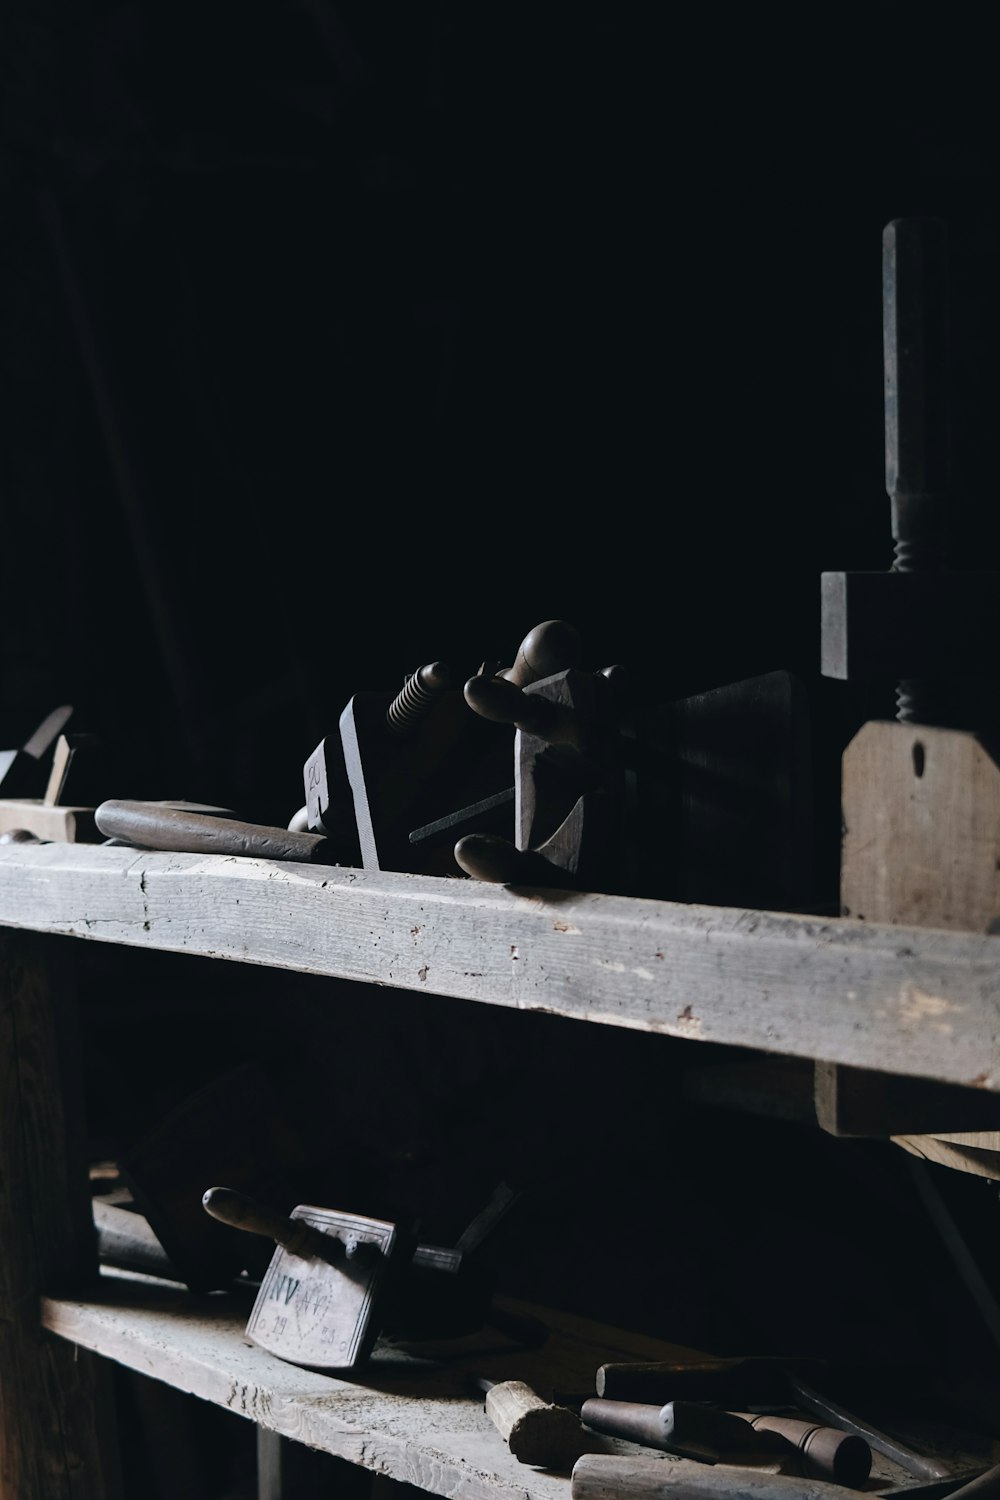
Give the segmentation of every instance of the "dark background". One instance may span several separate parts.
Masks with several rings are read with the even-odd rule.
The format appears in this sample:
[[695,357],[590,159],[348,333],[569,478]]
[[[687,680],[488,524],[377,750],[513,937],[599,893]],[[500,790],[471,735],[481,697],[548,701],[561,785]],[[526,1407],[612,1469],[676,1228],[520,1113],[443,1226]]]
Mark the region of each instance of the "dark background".
[[[303,801],[302,763],[355,691],[394,688],[422,661],[509,661],[530,626],[556,616],[578,624],[593,667],[621,661],[653,701],[666,701],[781,667],[801,677],[812,717],[818,848],[813,899],[835,898],[840,753],[858,723],[890,708],[890,692],[825,681],[819,674],[819,573],[889,566],[892,548],[883,482],[880,234],[889,218],[914,213],[943,215],[952,237],[954,394],[953,564],[988,568],[1000,542],[993,465],[1000,225],[993,41],[988,8],[889,2],[834,6],[303,3],[17,4],[3,7],[0,169],[0,745],[17,745],[56,703],[75,704],[74,727],[99,734],[109,757],[108,795],[219,801],[261,821],[285,823]],[[503,1275],[511,1289],[718,1349],[782,1342],[927,1357],[996,1362],[966,1293],[911,1193],[902,1152],[823,1140],[780,1123],[676,1111],[671,1088],[691,1054],[666,1040],[435,1001],[421,1010],[417,1060],[407,998],[345,987],[337,1022],[318,987],[284,976],[310,1026],[293,1030],[254,976],[135,955],[95,955],[91,1064],[93,1129],[111,1151],[226,1059],[266,1058],[308,1128],[336,1138],[360,1076],[375,1123],[365,1160],[402,1202],[420,1198],[429,1232],[454,1235],[497,1179],[536,1165],[543,1186],[533,1215],[511,1226]],[[995,1245],[995,1188],[971,1179],[948,1188],[960,1213]],[[139,994],[158,1040],[144,1070],[116,1071]],[[626,1225],[634,1256],[624,1277],[604,1249]]]
[[577,5],[143,3],[123,5],[7,5],[3,25],[2,274],[0,740],[17,744],[56,702],[76,704],[75,728],[100,733],[115,763],[110,794],[219,801],[283,823],[301,803],[301,764],[356,690],[396,688],[421,661],[507,661],[533,623],[562,615],[583,630],[591,666],[623,662],[649,695],[663,701],[778,667],[800,674],[812,705],[820,818],[835,831],[838,754],[873,700],[819,676],[818,581],[823,569],[888,567],[892,549],[882,477],[880,229],[896,214],[941,214],[952,233],[955,564],[981,566],[998,539],[990,459],[996,375],[998,217],[989,28],[973,9],[886,3],[820,9]]

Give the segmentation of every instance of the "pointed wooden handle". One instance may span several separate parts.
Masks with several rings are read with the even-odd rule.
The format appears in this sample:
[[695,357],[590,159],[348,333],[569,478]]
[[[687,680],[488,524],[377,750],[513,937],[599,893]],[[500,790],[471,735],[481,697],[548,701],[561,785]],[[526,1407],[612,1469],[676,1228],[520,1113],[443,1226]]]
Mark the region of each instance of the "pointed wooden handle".
[[95,813],[96,827],[107,837],[121,839],[143,848],[180,852],[207,853],[303,862],[336,862],[330,840],[321,835],[294,831],[167,807],[152,802],[109,800],[100,804]]
[[208,1214],[221,1222],[236,1228],[271,1239],[294,1254],[305,1256],[321,1254],[325,1260],[340,1242],[330,1236],[321,1234],[304,1220],[297,1220],[277,1212],[236,1190],[222,1186],[208,1188],[203,1195],[202,1204]]

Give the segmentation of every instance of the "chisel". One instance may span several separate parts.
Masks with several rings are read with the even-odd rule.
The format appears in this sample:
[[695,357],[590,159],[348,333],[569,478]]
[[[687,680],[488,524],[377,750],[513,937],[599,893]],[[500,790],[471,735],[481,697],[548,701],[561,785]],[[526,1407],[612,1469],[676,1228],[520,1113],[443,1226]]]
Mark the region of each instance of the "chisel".
[[871,1471],[871,1447],[860,1437],[817,1424],[778,1416],[759,1416],[746,1412],[728,1412],[691,1401],[670,1401],[663,1407],[632,1401],[608,1401],[593,1397],[580,1408],[580,1418],[595,1430],[688,1458],[735,1463],[776,1463],[787,1473],[799,1473],[855,1488],[865,1484]]

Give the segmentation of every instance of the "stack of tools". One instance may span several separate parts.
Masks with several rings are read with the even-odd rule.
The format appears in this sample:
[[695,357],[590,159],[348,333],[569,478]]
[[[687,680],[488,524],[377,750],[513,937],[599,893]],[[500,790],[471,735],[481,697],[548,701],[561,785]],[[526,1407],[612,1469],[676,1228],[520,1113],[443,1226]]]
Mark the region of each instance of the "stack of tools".
[[377,1336],[383,1333],[396,1340],[455,1338],[488,1325],[529,1346],[545,1338],[544,1328],[530,1320],[513,1318],[494,1303],[492,1280],[477,1253],[488,1233],[510,1205],[510,1196],[498,1192],[453,1247],[420,1243],[413,1225],[315,1205],[299,1204],[287,1215],[228,1187],[214,1185],[203,1193],[202,1207],[213,1220],[275,1244],[246,1327],[246,1337],[283,1360],[313,1369],[347,1371],[367,1362]]
[[[252,1286],[259,1291],[247,1328],[248,1337],[285,1360],[319,1369],[352,1369],[366,1361],[377,1333],[408,1340],[457,1338],[488,1325],[526,1344],[538,1338],[539,1328],[513,1319],[494,1304],[494,1280],[481,1252],[488,1237],[517,1201],[518,1193],[500,1182],[452,1246],[423,1243],[417,1222],[308,1204],[284,1207],[308,1181],[318,1182],[323,1175],[283,1113],[273,1088],[259,1066],[248,1062],[219,1076],[182,1101],[122,1153],[117,1175],[128,1202],[94,1202],[99,1254],[106,1263],[180,1281],[199,1294]],[[342,1201],[369,1202],[373,1193],[344,1162],[339,1176]],[[231,1185],[204,1188],[208,1172],[223,1174]]]
[[[751,1500],[831,1500],[849,1494],[911,1495],[914,1500],[941,1500],[952,1495],[974,1500],[1000,1495],[1000,1471],[992,1443],[967,1435],[964,1453],[919,1451],[822,1393],[814,1383],[827,1373],[824,1361],[759,1357],[705,1360],[702,1364],[607,1364],[597,1370],[597,1396],[584,1400],[580,1408],[581,1421],[595,1430],[678,1458],[667,1465],[652,1457],[583,1453],[572,1468],[573,1500],[604,1500],[608,1497],[688,1497],[693,1500],[736,1495]],[[901,1477],[869,1482],[875,1452]]]
[[[464,683],[444,661],[429,661],[407,676],[400,690],[354,693],[340,715],[338,732],[324,737],[303,764],[304,803],[283,828],[243,821],[229,808],[186,801],[104,799],[89,813],[93,836],[135,848],[341,865],[544,887],[548,886],[689,901],[791,909],[809,896],[812,814],[807,716],[801,684],[780,670],[675,701],[630,680],[621,664],[587,670],[580,633],[568,622],[553,618],[536,625],[522,640],[509,667],[487,660]],[[75,753],[69,742],[44,798],[46,808],[65,792],[67,757]],[[11,760],[14,771],[37,766],[39,731]]]
[[812,808],[807,710],[801,684],[786,672],[773,672],[673,702],[630,684],[628,670],[618,664],[587,670],[581,635],[568,621],[543,620],[525,635],[509,668],[485,661],[460,690],[447,663],[429,662],[410,675],[398,693],[358,693],[341,714],[339,735],[324,738],[304,764],[305,805],[289,825],[348,841],[343,798],[349,787],[358,847],[364,867],[472,877],[493,882],[584,889],[676,899],[785,907],[800,903],[811,879]]

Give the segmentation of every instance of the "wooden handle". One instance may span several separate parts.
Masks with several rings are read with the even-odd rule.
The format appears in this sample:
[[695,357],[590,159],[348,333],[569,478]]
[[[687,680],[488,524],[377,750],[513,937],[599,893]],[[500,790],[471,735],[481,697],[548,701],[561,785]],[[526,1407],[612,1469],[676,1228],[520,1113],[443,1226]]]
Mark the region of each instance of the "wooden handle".
[[102,1263],[180,1282],[184,1279],[169,1258],[145,1217],[141,1214],[94,1197],[92,1205],[93,1220],[96,1232],[99,1258]]
[[586,1454],[578,1459],[572,1470],[571,1487],[572,1500],[845,1500],[863,1493],[812,1478],[769,1473],[756,1469],[724,1464],[706,1464],[687,1459],[665,1459]]
[[989,1469],[956,1490],[952,1491],[950,1500],[996,1500],[1000,1493],[1000,1464]]
[[748,1421],[755,1431],[779,1434],[793,1444],[802,1456],[806,1474],[859,1490],[869,1478],[872,1462],[872,1448],[863,1438],[836,1428],[809,1421],[780,1416],[737,1413]]
[[576,628],[564,620],[555,619],[542,622],[534,627],[524,638],[517,652],[513,666],[499,675],[522,687],[542,678],[578,665],[582,650],[581,638]]
[[578,1418],[567,1408],[548,1403],[524,1382],[511,1380],[493,1384],[486,1394],[485,1403],[486,1413],[508,1445],[513,1456],[523,1463],[553,1469],[568,1469],[586,1448],[586,1435]]
[[676,1399],[707,1400],[736,1405],[745,1402],[779,1404],[793,1400],[785,1367],[780,1361],[767,1357],[733,1357],[703,1360],[695,1364],[664,1362],[618,1362],[601,1365],[596,1374],[596,1393],[604,1398],[662,1403]]
[[580,1414],[583,1422],[600,1432],[662,1450],[698,1458],[714,1459],[726,1454],[778,1460],[786,1454],[794,1456],[795,1450],[785,1439],[771,1432],[758,1436],[750,1422],[743,1416],[692,1402],[674,1401],[661,1407],[653,1404],[591,1398],[583,1403]]
[[236,820],[164,807],[151,802],[110,800],[100,804],[95,813],[96,827],[107,837],[122,839],[143,848],[182,852],[207,853],[306,862],[334,862],[330,840],[321,835],[241,822]]
[[277,1212],[234,1189],[218,1186],[210,1188],[203,1194],[202,1203],[206,1211],[214,1218],[230,1226],[271,1239],[291,1253],[307,1257],[319,1255],[328,1260],[332,1251],[336,1255],[338,1246],[343,1254],[343,1243],[334,1237],[322,1234],[303,1220],[297,1220]]
[[477,714],[494,722],[510,724],[551,744],[578,745],[581,737],[579,717],[568,704],[558,703],[537,693],[526,693],[511,681],[498,676],[492,677],[479,675],[469,679],[464,688],[465,701]]
[[474,878],[491,883],[532,886],[567,885],[569,878],[541,855],[531,850],[520,850],[508,840],[497,835],[483,834],[467,834],[454,845],[454,857],[459,867]]

